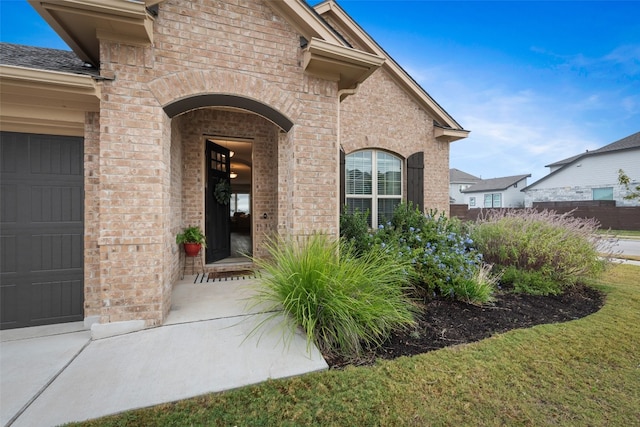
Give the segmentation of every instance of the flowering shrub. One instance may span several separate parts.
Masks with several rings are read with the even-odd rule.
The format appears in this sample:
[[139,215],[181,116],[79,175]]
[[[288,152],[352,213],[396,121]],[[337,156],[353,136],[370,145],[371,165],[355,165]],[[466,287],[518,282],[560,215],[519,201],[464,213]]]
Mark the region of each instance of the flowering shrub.
[[[381,224],[373,237],[373,244],[378,245],[404,262],[408,262],[413,268],[413,280],[416,288],[422,292],[422,297],[430,297],[438,294],[449,297],[477,303],[487,302],[492,296],[493,282],[484,280],[480,284],[478,270],[483,267],[482,256],[473,246],[473,242],[464,229],[459,220],[448,219],[442,214],[433,211],[425,215],[410,204],[401,204],[394,212],[393,218],[385,224]],[[485,292],[474,292],[469,290],[475,286],[492,288]]]
[[612,243],[605,236],[597,234],[598,224],[594,219],[584,219],[545,210],[540,212],[531,209],[493,211],[479,218],[472,231],[474,238],[487,261],[504,270],[503,283],[512,285],[516,291],[544,295],[561,293],[565,288],[574,284],[583,277],[592,277],[602,272],[612,251],[611,247]]

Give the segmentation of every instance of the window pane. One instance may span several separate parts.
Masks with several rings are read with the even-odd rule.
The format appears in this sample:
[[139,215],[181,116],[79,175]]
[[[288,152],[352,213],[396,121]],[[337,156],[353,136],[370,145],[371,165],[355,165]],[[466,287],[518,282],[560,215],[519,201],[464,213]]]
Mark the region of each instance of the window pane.
[[354,213],[357,209],[361,212],[369,212],[369,215],[367,217],[367,221],[370,228],[372,226],[371,221],[371,215],[372,201],[371,199],[357,198],[346,198],[347,212],[350,213]]
[[378,199],[378,224],[384,224],[388,221],[392,219],[395,208],[401,203],[401,199]]
[[348,211],[352,212],[357,209],[363,212],[370,211],[369,225],[376,228],[380,221],[384,221],[391,218],[395,208],[401,201],[403,184],[402,167],[403,163],[402,159],[392,154],[374,150],[364,150],[346,156],[345,163],[345,178],[346,202]]
[[493,207],[496,208],[501,207],[501,193],[495,193],[497,194],[493,194]]
[[471,197],[469,200],[469,205],[471,206],[475,206],[476,201],[475,197]]
[[491,194],[485,194],[484,197],[484,207],[488,207],[488,208],[492,207],[492,201],[493,199]]
[[346,194],[357,195],[372,195],[372,151],[363,151],[351,154],[346,157]]
[[401,195],[401,180],[402,176],[401,169],[401,161],[399,158],[387,153],[382,152],[378,152],[377,157],[378,195]]
[[613,200],[613,189],[612,187],[609,187],[605,188],[595,188],[591,191],[593,191],[593,200]]
[[241,213],[250,214],[250,195],[247,193],[233,193],[231,197],[229,205],[230,207],[230,214],[233,216],[236,212]]
[[244,213],[249,214],[250,212],[250,205],[249,200],[250,202],[249,194],[238,194],[237,197],[237,210]]

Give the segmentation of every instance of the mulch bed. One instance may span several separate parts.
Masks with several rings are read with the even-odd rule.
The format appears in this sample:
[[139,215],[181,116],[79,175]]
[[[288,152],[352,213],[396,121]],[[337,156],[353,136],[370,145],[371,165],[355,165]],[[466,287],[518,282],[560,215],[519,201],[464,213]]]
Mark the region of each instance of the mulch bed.
[[493,304],[481,307],[450,300],[437,298],[426,303],[419,317],[416,328],[408,331],[394,333],[382,347],[369,351],[359,361],[348,361],[338,357],[324,355],[331,369],[337,369],[350,365],[369,365],[374,363],[376,359],[392,359],[402,356],[409,356],[428,352],[449,346],[474,342],[496,334],[519,328],[527,328],[535,325],[562,322],[582,318],[599,310],[604,303],[604,293],[584,285],[576,285],[561,295],[553,296],[536,296],[504,292],[497,296],[496,300]]

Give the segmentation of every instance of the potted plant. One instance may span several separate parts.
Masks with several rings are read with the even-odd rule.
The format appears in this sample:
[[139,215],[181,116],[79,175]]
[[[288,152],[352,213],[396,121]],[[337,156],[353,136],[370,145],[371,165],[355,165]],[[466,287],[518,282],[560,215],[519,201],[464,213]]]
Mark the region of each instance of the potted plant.
[[182,233],[177,234],[176,239],[176,244],[183,244],[185,252],[187,256],[197,256],[201,248],[202,247],[206,247],[206,238],[200,227],[196,226],[191,226],[184,229]]

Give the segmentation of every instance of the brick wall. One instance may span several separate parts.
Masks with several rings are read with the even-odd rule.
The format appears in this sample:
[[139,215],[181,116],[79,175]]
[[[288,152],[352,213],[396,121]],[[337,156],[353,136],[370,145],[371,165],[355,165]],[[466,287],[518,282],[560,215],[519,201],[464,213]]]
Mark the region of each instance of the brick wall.
[[339,172],[338,117],[337,86],[335,82],[306,77],[300,97],[306,108],[300,114],[292,145],[293,155],[292,161],[289,165],[290,184],[293,196],[292,210],[283,213],[294,219],[290,232],[295,235],[307,235],[320,230],[336,237],[339,233],[338,205],[339,201]]
[[100,315],[101,305],[100,262],[100,252],[98,246],[100,198],[99,200],[100,178],[99,158],[100,128],[99,113],[87,113],[85,119],[84,150],[84,225],[84,309],[85,317]]
[[184,227],[182,216],[183,201],[182,196],[184,165],[183,154],[183,144],[179,125],[171,126],[170,168],[171,172],[170,185],[170,213],[169,222],[170,226],[167,231],[166,243],[170,266],[170,280],[173,285],[178,279],[180,274],[179,270],[180,266],[180,255],[178,246],[175,242],[175,237]]
[[435,209],[439,212],[443,212],[449,216],[449,159],[450,147],[449,143],[437,141],[434,140],[425,153],[425,165],[424,169],[425,187],[425,210]]
[[163,114],[152,94],[142,82],[145,75],[150,72],[153,60],[148,48],[125,46],[107,41],[101,41],[102,75],[114,79],[103,82],[100,118],[100,208],[99,227],[101,299],[101,323],[143,318],[149,326],[161,323],[168,308],[164,306],[163,284],[164,208],[165,191],[164,176],[167,170],[163,132]]
[[162,138],[164,162],[166,169],[163,175],[163,230],[164,234],[163,245],[164,259],[162,263],[163,270],[162,275],[162,296],[163,320],[168,315],[171,305],[171,297],[173,285],[179,278],[179,264],[180,254],[175,243],[176,230],[179,225],[181,213],[179,191],[181,183],[182,155],[180,139],[176,131],[172,128],[170,119],[164,115],[163,132]]
[[288,133],[279,133],[278,149],[278,196],[277,201],[278,205],[277,232],[283,236],[290,232],[293,227],[294,221],[290,214],[294,208],[294,193],[292,185],[292,175],[294,159],[294,151],[293,147],[295,131],[295,127]]
[[[264,255],[260,240],[272,233],[303,235],[319,230],[337,236],[339,225],[339,163],[338,122],[342,121],[342,145],[348,153],[368,146],[388,150],[405,158],[418,151],[425,151],[425,207],[446,210],[448,206],[448,145],[434,141],[432,119],[381,69],[340,105],[338,101],[337,83],[304,74],[298,32],[260,0],[218,1],[168,0],[159,4],[159,13],[154,24],[154,45],[149,47],[128,46],[101,39],[101,74],[109,79],[102,83],[98,161],[100,174],[96,192],[99,202],[89,201],[100,213],[88,219],[99,246],[98,276],[89,278],[100,285],[100,311],[102,323],[143,318],[149,326],[161,323],[169,310],[171,289],[179,274],[179,255],[174,236],[185,225],[197,224],[204,227],[204,134],[249,138],[254,141],[253,231],[255,256]],[[168,118],[162,107],[190,97],[211,93],[232,95],[258,101],[281,113],[295,124],[287,134],[257,115],[218,108],[204,108]]]
[[[346,154],[366,148],[378,148],[398,154],[405,159],[415,152],[425,151],[425,179],[424,194],[425,208],[448,212],[449,199],[448,190],[449,144],[436,141],[433,135],[433,118],[420,108],[414,99],[398,86],[384,69],[379,69],[359,87],[357,93],[346,98],[341,104],[340,116],[341,132],[341,144]],[[406,195],[406,180],[404,192]]]

